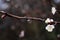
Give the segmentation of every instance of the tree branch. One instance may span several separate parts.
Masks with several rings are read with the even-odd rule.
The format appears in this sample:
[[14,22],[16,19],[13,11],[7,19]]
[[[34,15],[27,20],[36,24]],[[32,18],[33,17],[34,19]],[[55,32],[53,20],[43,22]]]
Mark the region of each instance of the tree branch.
[[36,20],[45,21],[45,19],[33,17],[22,17],[11,14],[8,13],[6,14],[15,18],[22,19],[31,19]]
[[[45,19],[33,17],[22,17],[18,16],[8,13],[3,13],[4,15],[12,17],[19,19],[28,19],[35,20],[44,21],[45,23]],[[55,21],[51,23],[48,24],[55,24],[55,25],[59,23],[60,25],[60,22],[59,21]]]

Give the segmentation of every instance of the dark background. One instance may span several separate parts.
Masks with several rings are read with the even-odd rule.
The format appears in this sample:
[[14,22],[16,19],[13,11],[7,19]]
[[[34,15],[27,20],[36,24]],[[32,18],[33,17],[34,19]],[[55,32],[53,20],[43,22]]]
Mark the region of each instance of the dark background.
[[[60,40],[60,28],[60,24],[56,24],[55,27],[55,28],[52,32],[48,32],[45,28],[47,24],[46,24],[42,21],[37,20],[23,19],[17,19],[12,17],[6,16],[4,19],[0,18],[0,36],[0,40]],[[7,0],[3,0],[5,4],[6,3],[10,5],[8,5],[9,7],[5,9],[1,9],[1,10],[14,15],[25,17],[25,16],[28,17],[36,17],[44,19],[48,18],[52,18],[56,21],[60,21],[60,4],[59,6],[60,3],[53,2],[56,0],[9,0],[11,1]],[[51,9],[53,6],[56,7],[56,11],[57,10],[54,16],[51,12]],[[25,34],[24,37],[20,38],[22,37],[19,37],[19,35],[22,30],[24,30]],[[1,12],[0,15],[1,18],[1,15],[3,15]],[[57,36],[58,34],[59,36],[59,37]],[[14,27],[13,29],[11,28]],[[31,21],[28,21],[29,20]]]

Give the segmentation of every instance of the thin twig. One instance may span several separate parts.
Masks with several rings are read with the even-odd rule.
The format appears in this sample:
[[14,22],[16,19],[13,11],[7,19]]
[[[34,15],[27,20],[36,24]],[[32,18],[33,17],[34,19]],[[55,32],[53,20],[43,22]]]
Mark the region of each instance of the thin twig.
[[11,14],[7,13],[8,15],[19,19],[31,19],[36,20],[45,21],[45,19],[33,17],[22,17]]

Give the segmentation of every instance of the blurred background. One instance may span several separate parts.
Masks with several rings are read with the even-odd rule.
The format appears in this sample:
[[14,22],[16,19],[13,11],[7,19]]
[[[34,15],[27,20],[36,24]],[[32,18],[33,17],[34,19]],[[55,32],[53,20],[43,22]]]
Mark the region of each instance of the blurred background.
[[[1,19],[2,15],[5,15],[2,13],[0,13],[0,40],[60,40],[60,24],[56,24],[54,30],[51,32],[49,32],[45,29],[47,25],[44,21],[37,20],[25,19],[19,19],[8,16],[7,16],[3,19],[2,17]],[[55,21],[60,21],[60,0],[0,0],[0,11],[4,11],[4,12],[12,14],[17,16],[24,17],[33,17],[40,18],[44,19],[51,18]],[[55,7],[56,9],[56,11],[54,15],[51,11],[52,7]]]

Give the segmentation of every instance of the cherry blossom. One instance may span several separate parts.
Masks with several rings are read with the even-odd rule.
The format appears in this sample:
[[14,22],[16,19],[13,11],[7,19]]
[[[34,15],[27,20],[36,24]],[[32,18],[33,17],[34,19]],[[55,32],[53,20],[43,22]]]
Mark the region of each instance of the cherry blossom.
[[52,25],[48,24],[45,29],[49,32],[52,32],[55,27],[56,26]]
[[51,10],[53,15],[55,14],[56,10],[55,6],[54,8],[53,6]]
[[24,37],[24,30],[22,30],[19,35],[20,38]]
[[54,20],[49,18],[48,17],[45,21],[45,23],[55,22],[54,21]]

